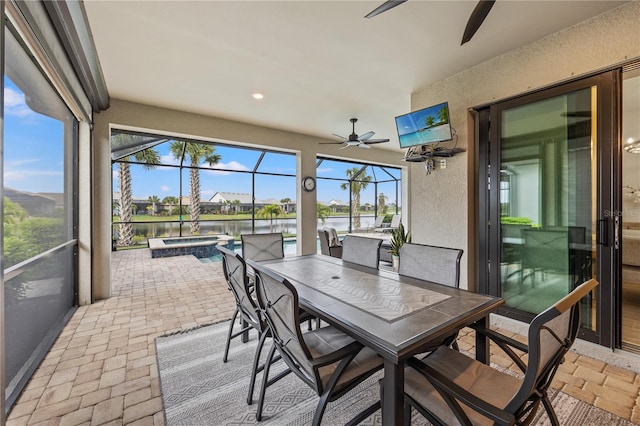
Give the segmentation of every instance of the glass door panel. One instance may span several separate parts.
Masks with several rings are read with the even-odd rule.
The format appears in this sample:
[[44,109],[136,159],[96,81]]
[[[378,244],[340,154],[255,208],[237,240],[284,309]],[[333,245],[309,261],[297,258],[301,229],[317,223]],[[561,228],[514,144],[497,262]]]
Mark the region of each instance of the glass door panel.
[[[595,168],[594,153],[596,149],[595,109],[596,87],[588,87],[580,90],[502,110],[500,116],[500,172],[499,181],[500,225],[500,288],[507,307],[535,315],[552,305],[593,275],[595,230]],[[595,330],[595,313],[592,299],[584,298],[581,320],[584,328]]]
[[622,153],[622,207],[623,212],[622,223],[622,257],[621,330],[622,346],[626,349],[640,352],[640,123],[638,119],[640,112],[640,70],[624,73],[622,88],[622,139],[624,149]]

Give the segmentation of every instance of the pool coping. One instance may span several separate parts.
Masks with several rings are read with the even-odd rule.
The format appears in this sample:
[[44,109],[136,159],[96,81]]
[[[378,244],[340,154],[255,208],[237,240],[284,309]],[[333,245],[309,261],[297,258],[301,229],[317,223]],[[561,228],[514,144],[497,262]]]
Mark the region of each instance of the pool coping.
[[[151,252],[152,258],[156,258],[186,255],[193,255],[199,258],[212,256],[218,252],[215,246],[220,243],[224,245],[233,247],[234,237],[224,235],[216,235],[194,236],[154,238],[148,239],[148,245]],[[166,244],[165,240],[182,240],[190,240],[182,244]],[[203,241],[198,241],[200,239]]]

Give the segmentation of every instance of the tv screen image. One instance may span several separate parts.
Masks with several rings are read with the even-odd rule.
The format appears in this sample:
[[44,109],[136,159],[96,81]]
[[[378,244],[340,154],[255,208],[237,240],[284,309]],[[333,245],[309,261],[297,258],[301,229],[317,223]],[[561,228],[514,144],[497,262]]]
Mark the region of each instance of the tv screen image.
[[406,148],[421,145],[447,141],[452,139],[452,131],[449,119],[449,113],[448,102],[442,103],[399,116],[395,118],[399,139],[400,148]]

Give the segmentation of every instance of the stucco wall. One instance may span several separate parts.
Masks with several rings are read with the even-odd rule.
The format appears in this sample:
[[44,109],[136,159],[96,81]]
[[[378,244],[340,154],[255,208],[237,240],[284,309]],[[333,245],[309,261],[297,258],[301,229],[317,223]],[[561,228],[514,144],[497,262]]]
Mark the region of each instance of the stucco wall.
[[447,160],[447,168],[425,175],[423,164],[412,164],[410,187],[411,198],[410,227],[415,242],[463,248],[465,253],[462,259],[460,284],[462,288],[473,288],[477,282],[470,260],[474,255],[475,240],[468,237],[476,232],[473,228],[475,187],[475,170],[472,115],[468,112],[469,108],[528,92],[636,58],[640,56],[640,32],[637,27],[640,20],[640,2],[631,2],[607,13],[492,59],[465,71],[417,90],[412,94],[412,109],[415,110],[445,101],[449,101],[451,124],[458,131],[459,140],[458,145],[468,151]]
[[[373,149],[366,150],[353,148],[340,150],[340,145],[319,145],[324,139],[212,117],[113,99],[110,108],[94,117],[93,176],[93,208],[94,216],[93,299],[98,300],[110,297],[111,220],[112,180],[109,139],[111,127],[160,133],[176,137],[185,137],[280,150],[297,153],[297,180],[304,176],[316,176],[316,155],[321,155],[336,158],[348,158],[372,163],[403,167],[403,198],[402,205],[406,205],[406,184],[408,180],[406,164],[400,161],[401,155],[396,151]],[[298,244],[299,254],[316,253],[317,222],[316,217],[316,192],[303,192],[298,182],[296,200],[300,201],[298,205],[298,235],[302,235],[302,244]]]

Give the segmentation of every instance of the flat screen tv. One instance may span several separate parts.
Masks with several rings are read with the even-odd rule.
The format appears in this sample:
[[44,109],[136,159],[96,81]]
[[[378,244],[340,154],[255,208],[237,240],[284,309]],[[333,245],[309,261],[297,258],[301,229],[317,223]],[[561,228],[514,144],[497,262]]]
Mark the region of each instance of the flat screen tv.
[[450,124],[448,102],[442,103],[399,116],[395,118],[400,147],[404,148],[447,141],[452,139],[452,130]]

